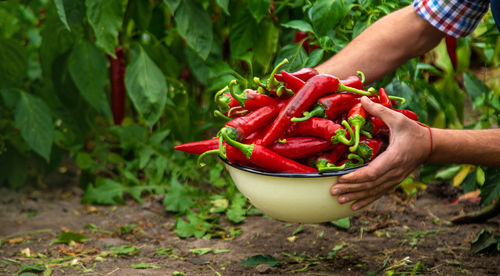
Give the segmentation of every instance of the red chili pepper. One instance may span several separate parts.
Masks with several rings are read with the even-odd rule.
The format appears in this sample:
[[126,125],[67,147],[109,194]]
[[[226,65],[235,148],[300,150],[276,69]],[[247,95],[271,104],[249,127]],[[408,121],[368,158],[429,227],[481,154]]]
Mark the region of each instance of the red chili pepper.
[[297,77],[287,72],[282,70],[281,73],[283,77],[283,82],[286,88],[287,88],[293,91],[291,92],[297,93],[305,84],[305,82]]
[[456,48],[457,50],[457,38],[453,37],[454,36],[447,35],[445,38],[445,42],[447,50],[447,52],[449,56],[454,70],[456,71],[458,62]]
[[355,88],[360,89],[364,89],[364,85],[365,77],[363,73],[359,71],[356,73],[359,75],[355,76],[349,76],[340,82],[346,86]]
[[[387,125],[380,119],[374,116],[370,115],[368,118],[368,123],[366,128],[367,128],[369,132],[373,135],[389,135],[389,129]],[[418,121],[418,115],[415,113],[409,110],[401,109],[391,109],[398,112],[415,121]]]
[[317,99],[328,93],[332,93],[338,91],[348,91],[370,96],[370,92],[347,87],[343,85],[339,82],[339,79],[331,75],[325,74],[317,75],[310,79],[306,84],[288,103],[279,114],[277,119],[273,123],[269,131],[263,139],[263,145],[268,145],[276,140],[280,136],[282,135],[292,122],[291,119],[300,115],[314,104]]
[[385,89],[384,88],[380,88],[379,91],[379,96],[380,104],[381,104],[386,107],[391,108],[392,108],[392,102],[387,93]]
[[361,103],[357,103],[349,110],[347,119],[352,129],[353,129],[354,135],[353,140],[354,138],[353,145],[348,149],[352,152],[355,152],[357,149],[359,145],[360,133],[362,129],[366,122],[366,112]]
[[410,110],[404,109],[391,109],[393,110],[403,114],[404,115],[409,118],[415,121],[418,121],[418,115],[414,112]]
[[288,158],[295,159],[300,159],[308,157],[331,148],[334,146],[331,141],[319,138],[313,137],[288,137],[284,143],[276,142],[270,145],[268,148],[276,153]]
[[275,76],[280,68],[284,65],[288,63],[288,61],[286,58],[274,68],[269,77],[267,81],[266,88],[269,91],[275,90],[277,88],[280,81],[275,78]]
[[239,141],[245,138],[252,133],[259,129],[264,127],[272,120],[276,117],[282,107],[286,103],[278,103],[280,104],[264,106],[258,109],[247,115],[233,119],[227,123],[224,128],[230,134],[232,138]]
[[228,134],[226,129],[222,129],[221,134],[227,144],[235,147],[241,150],[245,155],[250,162],[255,165],[271,171],[281,172],[296,173],[312,173],[317,172],[317,170],[308,166],[299,163],[288,158],[282,156],[261,145],[255,144],[251,144],[249,145],[240,143],[230,138]]
[[175,146],[174,149],[188,153],[195,154],[201,154],[207,151],[211,150],[218,149],[219,145],[219,139],[218,137],[210,139],[201,141],[199,141],[186,143]]
[[322,138],[335,144],[340,143],[346,144],[350,143],[349,139],[351,130],[346,131],[341,125],[337,124],[330,120],[321,118],[312,118],[309,120],[295,123],[288,129],[286,133],[286,137],[301,136],[312,136]]
[[110,73],[111,94],[112,110],[113,118],[115,125],[121,125],[124,118],[125,112],[126,89],[124,80],[125,76],[125,70],[126,66],[124,56],[123,48],[118,46],[115,50],[116,59],[108,55],[108,59],[110,63],[109,73]]
[[292,118],[291,120],[294,122],[304,121],[309,119],[315,116],[323,117],[328,119],[333,120],[337,119],[340,115],[346,112],[355,104],[360,102],[360,98],[357,94],[351,93],[337,93],[335,94],[327,95],[317,100],[317,107],[308,112],[303,113],[304,116],[300,118]]
[[[295,72],[291,73],[290,74],[306,82],[311,78],[319,74],[317,70],[313,68],[305,67]],[[275,74],[274,76],[277,81],[283,81],[283,77],[282,74]]]
[[361,137],[360,143],[359,147],[357,151],[357,154],[363,158],[364,160],[369,161],[375,158],[383,149],[385,145],[385,141],[379,138],[373,138],[369,139],[365,137]]
[[[277,104],[280,101],[277,99],[257,92],[257,91],[249,89],[244,90],[240,95],[236,94],[233,89],[227,87],[216,93],[215,99],[216,102],[222,112],[227,113],[231,108],[240,106],[247,110],[252,111],[264,106]],[[224,92],[229,89],[232,92]]]
[[337,144],[334,149],[319,156],[315,161],[315,165],[321,173],[321,171],[323,171],[335,169],[343,169],[343,167],[341,166],[335,166],[335,163],[341,159],[347,151],[348,150],[348,146],[344,144]]

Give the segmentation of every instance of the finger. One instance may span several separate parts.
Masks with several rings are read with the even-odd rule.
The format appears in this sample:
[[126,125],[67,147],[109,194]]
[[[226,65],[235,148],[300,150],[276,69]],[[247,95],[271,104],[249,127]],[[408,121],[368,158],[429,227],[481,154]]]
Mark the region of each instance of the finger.
[[389,121],[395,117],[393,116],[396,116],[403,115],[386,107],[380,104],[371,101],[368,97],[364,96],[361,98],[361,102],[363,106],[363,107],[367,112],[376,117],[387,123]]
[[343,175],[339,178],[338,182],[343,183],[355,183],[373,181],[377,179],[388,172],[391,168],[395,167],[394,158],[392,158],[393,154],[390,146],[385,152],[381,153],[378,157],[371,161],[368,165],[348,174]]
[[387,192],[389,190],[394,186],[401,182],[402,176],[400,175],[392,175],[392,174],[373,182],[369,182],[357,184],[337,184],[332,186],[331,191],[332,195],[339,195],[338,199],[339,203],[343,203],[368,197]]
[[370,197],[355,201],[351,206],[351,209],[354,211],[361,209],[367,206],[377,200],[381,197],[383,196],[383,194],[379,194],[381,195],[378,195]]

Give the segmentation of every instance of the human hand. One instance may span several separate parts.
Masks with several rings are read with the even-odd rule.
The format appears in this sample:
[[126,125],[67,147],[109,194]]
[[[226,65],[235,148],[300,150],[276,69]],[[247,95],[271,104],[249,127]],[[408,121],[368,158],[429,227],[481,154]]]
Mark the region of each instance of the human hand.
[[385,151],[378,156],[366,166],[359,169],[353,172],[340,177],[337,184],[333,185],[330,190],[332,195],[338,195],[338,200],[340,204],[353,201],[352,210],[363,208],[380,197],[385,193],[404,180],[412,171],[426,160],[430,151],[430,134],[428,129],[422,126],[400,113],[373,102],[365,96],[361,100],[363,106],[367,112],[381,119],[388,127],[390,131],[389,145]]

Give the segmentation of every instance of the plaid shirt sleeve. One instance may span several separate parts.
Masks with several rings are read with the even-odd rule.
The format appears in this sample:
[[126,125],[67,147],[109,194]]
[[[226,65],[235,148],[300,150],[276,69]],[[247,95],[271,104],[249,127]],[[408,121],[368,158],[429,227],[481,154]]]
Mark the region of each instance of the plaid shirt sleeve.
[[416,12],[423,18],[439,30],[449,35],[456,37],[463,37],[469,35],[476,28],[483,16],[488,11],[489,5],[489,0],[413,0],[413,6]]

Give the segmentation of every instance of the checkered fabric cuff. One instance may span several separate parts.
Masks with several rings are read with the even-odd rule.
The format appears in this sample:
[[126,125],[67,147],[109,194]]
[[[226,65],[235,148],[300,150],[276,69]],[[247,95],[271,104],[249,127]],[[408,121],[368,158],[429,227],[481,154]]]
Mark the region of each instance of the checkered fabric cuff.
[[414,0],[413,5],[416,12],[423,18],[439,30],[449,35],[456,37],[463,37],[469,35],[476,28],[484,14],[488,11],[489,5],[489,0],[423,0]]

